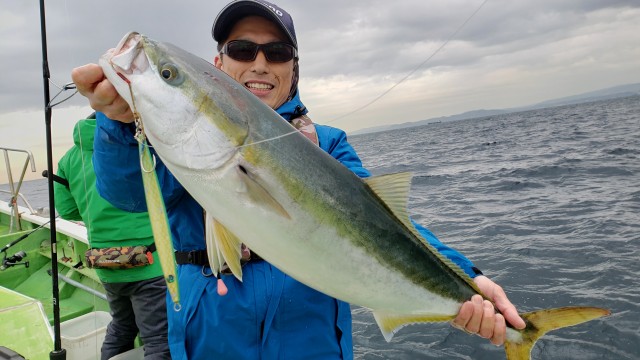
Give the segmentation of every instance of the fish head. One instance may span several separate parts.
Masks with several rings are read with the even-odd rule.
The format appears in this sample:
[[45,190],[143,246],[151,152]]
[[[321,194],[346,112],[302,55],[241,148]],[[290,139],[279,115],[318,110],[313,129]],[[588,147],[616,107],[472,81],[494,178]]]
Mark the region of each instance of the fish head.
[[173,45],[155,41],[134,31],[124,36],[115,49],[111,49],[101,57],[100,64],[106,76],[120,94],[129,104],[133,112],[139,115],[146,137],[166,164],[196,169],[209,169],[221,167],[237,152],[238,147],[244,143],[248,135],[249,119],[240,112],[229,112],[239,106],[234,95],[240,85],[210,63]]

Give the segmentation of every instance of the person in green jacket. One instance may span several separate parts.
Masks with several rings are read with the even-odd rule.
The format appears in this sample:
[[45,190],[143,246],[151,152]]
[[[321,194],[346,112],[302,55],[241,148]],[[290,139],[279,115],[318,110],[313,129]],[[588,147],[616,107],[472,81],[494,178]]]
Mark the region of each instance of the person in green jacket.
[[[85,266],[94,267],[106,291],[112,319],[107,328],[105,339],[101,351],[101,359],[105,360],[132,349],[138,332],[144,345],[145,359],[170,359],[167,337],[166,287],[156,250],[154,251],[154,242],[148,213],[131,213],[115,208],[98,194],[92,159],[96,119],[84,119],[76,123],[73,134],[74,144],[59,161],[57,175],[68,181],[68,186],[55,182],[54,187],[56,211],[64,219],[75,221],[83,221],[87,229],[91,252],[85,258]],[[132,256],[138,250],[140,254]]]

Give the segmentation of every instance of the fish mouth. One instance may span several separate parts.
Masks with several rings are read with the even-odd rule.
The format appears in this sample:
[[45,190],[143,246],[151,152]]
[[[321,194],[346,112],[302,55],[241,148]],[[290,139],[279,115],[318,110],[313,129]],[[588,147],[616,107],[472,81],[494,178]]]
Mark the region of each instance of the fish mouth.
[[118,92],[132,108],[133,101],[131,92],[132,76],[142,74],[150,68],[151,64],[145,53],[144,45],[146,40],[144,36],[136,32],[128,32],[120,41],[115,48],[110,49],[100,57],[99,63],[107,79],[111,82]]
[[146,71],[150,67],[149,62],[145,53],[143,44],[144,36],[136,32],[131,32],[126,34],[111,53],[108,60],[110,65],[119,76],[128,82],[127,75],[131,75],[135,73],[141,73]]
[[[144,109],[137,109],[135,98],[140,97],[144,97],[144,95],[138,94],[136,90],[138,79],[140,79],[150,71],[154,71],[154,66],[147,53],[148,47],[151,41],[145,36],[137,32],[133,31],[126,34],[119,42],[116,47],[106,52],[100,59],[100,64],[106,76],[116,89],[119,94],[129,105],[132,111],[139,117],[142,115],[139,111]],[[181,139],[170,137],[163,133],[164,123],[158,126],[144,126],[144,133],[149,138],[164,139],[167,146],[180,146]],[[168,139],[171,139],[175,141],[166,141]],[[156,119],[157,122],[163,119]],[[155,134],[158,130],[160,134]],[[141,122],[145,121],[140,118]]]
[[[192,58],[182,59],[180,53],[163,43],[157,42],[136,32],[129,32],[121,39],[115,48],[110,50],[100,58],[100,63],[105,75],[113,85],[121,97],[127,102],[142,126],[146,137],[165,163],[171,163],[175,166],[186,166],[190,168],[217,167],[235,152],[234,144],[227,144],[225,134],[211,123],[210,118],[204,115],[200,108],[210,102],[208,95],[203,98],[204,103],[194,105],[192,99],[185,89],[168,82],[158,70],[163,64],[170,63],[177,71],[188,66]],[[218,71],[213,66],[211,71]]]

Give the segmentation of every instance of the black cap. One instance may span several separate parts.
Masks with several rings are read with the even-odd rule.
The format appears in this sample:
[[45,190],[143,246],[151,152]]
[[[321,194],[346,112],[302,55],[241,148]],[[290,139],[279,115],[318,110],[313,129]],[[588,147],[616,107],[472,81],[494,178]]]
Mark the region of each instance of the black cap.
[[230,3],[223,8],[215,19],[212,29],[212,36],[219,44],[225,41],[228,37],[233,26],[239,20],[245,17],[254,15],[266,18],[277,24],[289,40],[291,45],[298,49],[293,21],[290,15],[284,10],[276,5],[266,1],[254,0],[238,0]]

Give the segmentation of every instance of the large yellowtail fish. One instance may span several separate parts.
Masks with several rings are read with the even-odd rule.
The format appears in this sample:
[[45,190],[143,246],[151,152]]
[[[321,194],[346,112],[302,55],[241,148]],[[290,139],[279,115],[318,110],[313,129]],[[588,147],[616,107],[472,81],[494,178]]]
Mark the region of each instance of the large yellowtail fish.
[[[220,263],[226,262],[238,278],[242,276],[239,264],[240,244],[244,244],[286,273],[309,286],[344,301],[371,309],[382,332],[388,341],[399,328],[412,323],[448,321],[454,318],[463,302],[480,292],[473,282],[460,268],[438,253],[414,228],[407,213],[407,201],[410,184],[409,174],[385,175],[362,180],[299,133],[276,113],[232,79],[204,60],[169,44],[157,42],[136,33],[129,33],[114,50],[102,58],[101,63],[106,75],[130,105],[133,99],[145,125],[145,132],[155,150],[169,169],[212,218],[215,248],[211,257],[214,270],[218,270]],[[588,321],[608,314],[608,310],[592,307],[569,307],[521,314],[528,326],[521,331],[508,328],[507,359],[528,359],[534,342],[547,331]],[[132,100],[127,82],[131,84]]]

